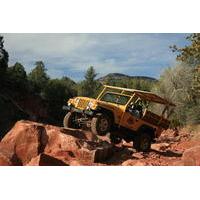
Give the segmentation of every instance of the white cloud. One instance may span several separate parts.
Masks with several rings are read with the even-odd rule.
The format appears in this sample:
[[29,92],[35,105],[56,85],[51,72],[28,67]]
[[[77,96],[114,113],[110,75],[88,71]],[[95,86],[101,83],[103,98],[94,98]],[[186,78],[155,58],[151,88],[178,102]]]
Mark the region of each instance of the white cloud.
[[160,72],[160,68],[168,66],[173,61],[175,56],[170,51],[168,47],[169,45],[183,42],[183,34],[106,34],[3,34],[5,38],[5,46],[9,53],[10,57],[10,65],[17,61],[25,65],[28,72],[34,66],[33,63],[38,60],[43,60],[45,63],[50,75],[54,77],[59,77],[70,74],[77,79],[76,73],[84,72],[89,66],[93,65],[99,74],[103,75],[107,73],[114,72],[137,74],[149,71],[151,75],[157,76]]

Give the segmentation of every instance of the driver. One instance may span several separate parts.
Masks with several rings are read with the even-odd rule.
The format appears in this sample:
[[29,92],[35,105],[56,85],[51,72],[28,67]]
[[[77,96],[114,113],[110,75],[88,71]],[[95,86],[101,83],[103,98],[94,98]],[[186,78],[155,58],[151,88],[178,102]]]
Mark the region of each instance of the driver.
[[129,109],[129,112],[134,116],[138,118],[141,118],[142,117],[143,109],[143,105],[141,100],[139,99],[134,103],[135,102],[131,102]]

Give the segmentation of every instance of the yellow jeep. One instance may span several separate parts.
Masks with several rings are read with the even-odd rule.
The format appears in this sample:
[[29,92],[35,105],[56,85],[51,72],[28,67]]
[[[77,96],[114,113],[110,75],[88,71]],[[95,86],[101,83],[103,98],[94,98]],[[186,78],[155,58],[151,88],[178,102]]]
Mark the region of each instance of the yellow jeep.
[[[76,97],[72,99],[69,99],[67,106],[62,107],[68,111],[63,121],[64,127],[82,129],[84,126],[89,127],[94,134],[103,135],[110,133],[110,138],[111,142],[117,144],[123,139],[129,142],[133,140],[134,148],[138,151],[149,151],[152,142],[160,135],[163,130],[168,128],[170,123],[168,118],[175,105],[168,101],[153,93],[139,90],[104,85],[104,88],[96,99],[85,97]],[[156,114],[151,111],[154,107],[153,104],[160,104],[163,108],[160,115]]]

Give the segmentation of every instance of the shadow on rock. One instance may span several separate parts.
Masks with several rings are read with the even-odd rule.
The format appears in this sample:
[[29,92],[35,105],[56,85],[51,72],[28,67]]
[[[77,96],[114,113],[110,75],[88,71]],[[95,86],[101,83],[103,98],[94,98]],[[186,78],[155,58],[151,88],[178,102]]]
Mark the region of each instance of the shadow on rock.
[[134,150],[130,148],[125,147],[121,147],[115,146],[113,148],[113,156],[106,160],[106,161],[100,163],[102,163],[108,165],[120,165],[125,161],[129,159],[133,159],[133,156],[132,155]]
[[170,150],[162,151],[164,152],[155,150],[152,149],[151,152],[153,152],[162,156],[167,157],[182,157],[182,153],[178,152],[175,152]]

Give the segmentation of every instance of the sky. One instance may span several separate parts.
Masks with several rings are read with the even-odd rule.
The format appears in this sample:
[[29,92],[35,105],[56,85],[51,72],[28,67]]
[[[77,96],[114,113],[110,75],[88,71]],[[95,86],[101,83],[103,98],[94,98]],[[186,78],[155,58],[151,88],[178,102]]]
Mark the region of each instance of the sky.
[[176,55],[170,50],[169,46],[175,44],[178,46],[182,47],[188,44],[185,38],[187,34],[180,34],[146,33],[142,34],[130,33],[129,34],[123,33],[119,34],[115,33],[103,34],[101,33],[97,34],[93,33],[89,34],[55,33],[45,33],[41,34],[37,33],[31,34],[12,33],[8,34],[0,34],[4,36],[4,45],[9,54],[9,66],[13,65],[16,62],[20,62],[25,68],[28,73],[34,68],[34,63],[37,61],[43,61],[51,78],[60,78],[66,75],[76,81],[83,80],[85,72],[89,66],[94,66],[99,78],[109,73],[123,73],[128,75],[145,76],[150,76],[158,79],[160,75],[166,67],[173,66],[175,62]]

